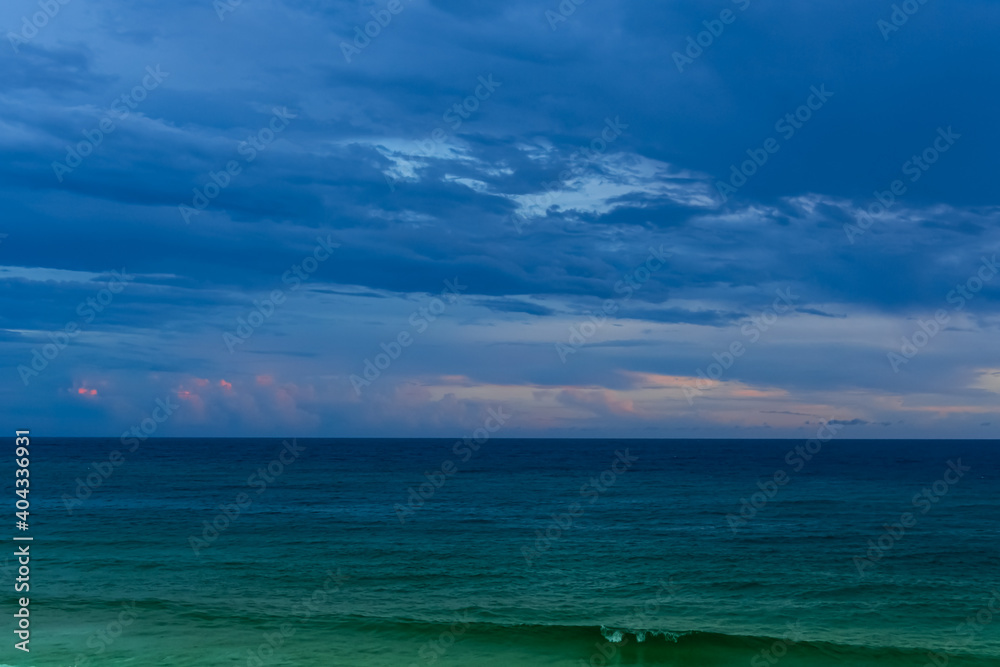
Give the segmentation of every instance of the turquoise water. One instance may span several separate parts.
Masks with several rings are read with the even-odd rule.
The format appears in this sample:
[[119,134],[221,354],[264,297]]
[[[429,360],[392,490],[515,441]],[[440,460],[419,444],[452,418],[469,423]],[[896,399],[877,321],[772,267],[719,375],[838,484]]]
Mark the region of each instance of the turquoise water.
[[[795,454],[802,441],[725,441],[489,440],[474,452],[443,440],[298,440],[289,451],[280,440],[149,440],[134,451],[111,439],[36,440],[32,457],[32,652],[19,655],[9,638],[0,662],[16,665],[296,665],[409,666],[752,665],[1000,665],[1000,481],[996,441],[829,441],[815,454]],[[92,489],[76,487],[117,448],[125,459]]]

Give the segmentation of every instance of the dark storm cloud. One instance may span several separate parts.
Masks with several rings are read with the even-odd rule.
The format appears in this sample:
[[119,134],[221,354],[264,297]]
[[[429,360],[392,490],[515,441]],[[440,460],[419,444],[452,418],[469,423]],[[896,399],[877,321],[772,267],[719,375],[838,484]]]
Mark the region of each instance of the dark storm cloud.
[[[321,424],[330,425],[345,377],[408,325],[411,314],[453,279],[467,285],[466,301],[444,314],[388,372],[383,392],[410,376],[465,375],[483,383],[630,387],[620,370],[689,376],[721,347],[682,327],[739,340],[739,326],[765,310],[779,287],[802,295],[787,323],[796,333],[743,357],[726,379],[796,391],[964,392],[985,363],[981,349],[953,337],[995,335],[999,280],[986,282],[957,311],[948,296],[974,278],[1000,247],[994,182],[997,147],[995,68],[1000,7],[990,2],[928,3],[887,39],[876,23],[892,13],[892,3],[849,2],[792,6],[772,1],[586,4],[554,20],[560,3],[412,0],[347,60],[344,52],[384,3],[244,2],[220,16],[210,2],[130,3],[106,1],[90,9],[69,3],[34,37],[0,55],[0,195],[4,203],[2,266],[102,274],[124,266],[138,277],[35,391],[15,400],[46,403],[54,386],[103,368],[121,370],[115,381],[139,388],[153,371],[221,377],[232,373],[317,376],[313,396],[295,394]],[[92,275],[56,280],[0,274],[4,359],[17,365],[45,333],[63,326],[94,287]],[[218,337],[271,291],[290,287],[281,277],[328,234],[342,246],[247,344],[253,372],[230,358]],[[901,375],[886,369],[885,355],[914,324],[943,307],[955,320]],[[620,315],[564,367],[549,343],[605,299],[619,300]],[[726,7],[738,17],[680,72],[675,57]],[[94,140],[114,101],[134,93],[151,66],[169,74]],[[724,204],[718,189],[771,139],[780,144]],[[897,180],[907,188],[862,235],[846,232]],[[602,395],[569,392],[558,400],[619,417],[630,410]],[[778,127],[824,85],[832,96],[788,137]],[[671,258],[625,298],[622,284],[661,245]],[[924,169],[912,166],[934,142],[941,127],[961,136]],[[4,28],[16,34],[37,5],[17,2],[0,13]],[[822,327],[859,322],[868,338],[843,342]],[[273,138],[262,134],[277,108],[294,116]],[[216,194],[188,220],[179,212],[215,187]],[[435,396],[441,419],[469,411]],[[73,151],[89,153],[68,174],[58,171]],[[221,177],[233,161],[240,173]]]

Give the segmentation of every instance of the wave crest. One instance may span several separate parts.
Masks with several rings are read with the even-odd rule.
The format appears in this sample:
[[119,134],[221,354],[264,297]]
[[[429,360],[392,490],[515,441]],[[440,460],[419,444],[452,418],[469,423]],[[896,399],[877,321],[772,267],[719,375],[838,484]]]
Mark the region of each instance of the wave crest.
[[660,637],[672,643],[678,643],[679,639],[690,633],[677,633],[664,630],[632,629],[622,629],[612,628],[601,625],[600,630],[603,637],[609,642],[616,644],[622,644],[627,642],[629,637],[633,637],[636,643],[643,643],[649,638]]

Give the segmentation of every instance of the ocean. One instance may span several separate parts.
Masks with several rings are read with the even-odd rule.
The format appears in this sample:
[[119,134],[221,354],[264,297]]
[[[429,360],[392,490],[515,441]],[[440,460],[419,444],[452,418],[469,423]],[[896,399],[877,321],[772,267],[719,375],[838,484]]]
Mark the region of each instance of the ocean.
[[[667,665],[681,667],[1000,665],[1000,456],[997,441],[855,440],[600,440],[166,439],[139,441],[36,437],[31,454],[31,652],[16,651],[9,631],[0,663],[22,666],[316,666],[387,667]],[[1,563],[6,581],[14,582],[14,546]],[[13,515],[13,464],[8,462],[4,483]],[[19,595],[8,588],[7,608],[13,614]]]

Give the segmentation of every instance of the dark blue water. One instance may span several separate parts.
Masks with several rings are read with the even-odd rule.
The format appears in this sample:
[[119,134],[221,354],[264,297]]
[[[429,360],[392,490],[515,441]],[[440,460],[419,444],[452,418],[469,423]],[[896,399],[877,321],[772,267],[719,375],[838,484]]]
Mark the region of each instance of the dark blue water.
[[[724,665],[769,664],[930,664],[929,651],[952,664],[1000,664],[1000,456],[997,441],[828,441],[810,454],[803,441],[490,440],[475,448],[449,440],[298,440],[290,447],[274,439],[155,439],[131,449],[115,439],[35,439],[32,457],[33,649],[28,662],[6,645],[4,662],[20,665],[255,665],[553,665],[606,664]],[[13,499],[12,468],[5,470],[5,494]]]

